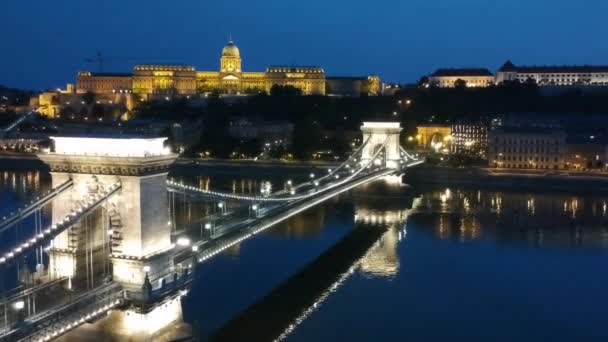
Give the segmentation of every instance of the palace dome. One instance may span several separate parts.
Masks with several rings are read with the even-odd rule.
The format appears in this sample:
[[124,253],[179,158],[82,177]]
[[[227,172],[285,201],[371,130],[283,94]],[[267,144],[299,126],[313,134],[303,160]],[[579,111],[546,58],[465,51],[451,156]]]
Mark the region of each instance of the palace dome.
[[227,45],[223,48],[222,52],[222,56],[236,57],[240,57],[240,52],[238,48],[234,43],[233,41],[229,41]]

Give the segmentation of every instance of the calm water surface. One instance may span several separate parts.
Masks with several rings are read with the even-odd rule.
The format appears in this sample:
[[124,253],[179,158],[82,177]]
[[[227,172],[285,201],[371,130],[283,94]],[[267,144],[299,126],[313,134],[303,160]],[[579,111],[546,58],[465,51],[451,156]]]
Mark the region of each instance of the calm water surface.
[[[605,272],[608,255],[608,196],[550,192],[498,192],[491,189],[406,187],[376,183],[339,197],[288,221],[198,267],[197,280],[183,304],[183,319],[204,339],[270,340],[301,341],[366,341],[389,340],[433,341],[455,340],[480,341],[586,341],[607,339],[608,277]],[[49,188],[49,175],[34,172],[0,172],[0,217]],[[276,188],[285,180],[282,176],[240,178],[230,175],[203,177],[175,176],[185,182],[238,192],[256,192],[262,181],[271,181]],[[214,212],[214,203],[186,203],[177,201],[174,218],[178,226]]]

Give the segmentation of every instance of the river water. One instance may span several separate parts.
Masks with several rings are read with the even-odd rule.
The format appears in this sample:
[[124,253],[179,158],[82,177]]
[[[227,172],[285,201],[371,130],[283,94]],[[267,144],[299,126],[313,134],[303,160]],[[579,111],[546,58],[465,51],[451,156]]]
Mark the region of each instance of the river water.
[[[403,186],[379,182],[352,191],[304,213],[198,266],[196,281],[182,305],[184,321],[201,340],[363,341],[394,340],[429,341],[459,340],[476,341],[605,341],[608,337],[605,312],[608,307],[608,277],[605,272],[608,258],[608,194],[587,195],[564,192],[522,192],[475,188]],[[49,188],[50,178],[45,172],[0,172],[0,217]],[[280,173],[272,176],[251,174],[246,177],[233,174],[216,174],[199,177],[174,175],[177,180],[238,192],[256,191],[262,181],[272,181],[278,188],[285,179]],[[176,220],[193,220],[203,214],[205,208],[181,204]],[[98,340],[114,340],[110,332]]]

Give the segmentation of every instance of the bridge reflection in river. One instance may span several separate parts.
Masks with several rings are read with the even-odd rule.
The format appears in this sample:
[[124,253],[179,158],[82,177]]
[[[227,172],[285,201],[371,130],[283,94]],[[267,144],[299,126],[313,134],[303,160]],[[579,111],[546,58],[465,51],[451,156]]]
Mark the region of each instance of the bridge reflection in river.
[[[184,314],[186,323],[167,323],[181,320],[181,307],[178,300],[167,306],[162,322],[153,317],[143,322],[141,317],[112,312],[108,318],[65,335],[63,341],[82,340],[83,336],[90,340],[105,340],[118,339],[116,335],[137,332],[142,326],[151,325],[159,328],[151,338],[138,333],[141,339],[157,340],[182,336],[192,330],[208,335],[232,318],[243,316],[247,307],[264,300],[265,295],[279,290],[286,280],[302,271],[311,261],[349,234],[355,221],[358,228],[386,226],[387,222],[407,218],[407,232],[401,229],[389,229],[381,240],[363,257],[347,259],[352,265],[356,264],[355,277],[349,276],[340,281],[351,270],[333,272],[330,281],[321,282],[323,289],[303,297],[309,302],[295,306],[299,310],[275,326],[259,325],[258,329],[272,330],[276,335],[298,339],[298,330],[304,318],[325,317],[321,312],[329,306],[342,304],[322,299],[324,293],[329,293],[328,298],[332,298],[337,291],[344,290],[343,286],[333,287],[337,283],[348,284],[361,279],[394,281],[411,267],[411,253],[405,260],[399,246],[409,246],[412,233],[442,246],[476,244],[483,243],[522,248],[575,249],[580,254],[581,249],[601,250],[608,247],[608,217],[606,213],[606,196],[581,196],[565,193],[533,193],[501,192],[452,188],[421,189],[397,187],[393,184],[373,183],[297,216],[249,242],[239,245],[233,250],[240,252],[223,256],[207,265],[202,265],[200,276],[186,302]],[[404,215],[412,196],[421,196],[421,204],[412,215]],[[191,221],[204,214],[203,206],[207,205],[212,210],[213,202],[190,207]],[[15,201],[26,201],[37,194],[18,191],[16,196],[0,195]],[[10,175],[6,176],[8,188],[23,181],[20,175]],[[252,310],[254,316],[267,317],[264,310]],[[182,214],[180,220],[188,221],[188,215]],[[275,186],[280,188],[282,180],[278,179]],[[38,186],[43,188],[45,182],[41,179]],[[316,283],[313,278],[303,283]],[[426,275],[417,273],[421,279]],[[403,307],[404,312],[412,309]]]

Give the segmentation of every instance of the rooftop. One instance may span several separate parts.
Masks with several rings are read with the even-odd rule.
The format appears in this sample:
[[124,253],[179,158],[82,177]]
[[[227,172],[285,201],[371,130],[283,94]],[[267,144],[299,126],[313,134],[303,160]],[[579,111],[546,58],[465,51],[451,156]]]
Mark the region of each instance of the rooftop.
[[177,64],[143,64],[141,65],[137,65],[134,67],[134,71],[196,71],[193,66]]
[[163,137],[157,138],[145,138],[126,136],[97,136],[75,137],[55,136],[51,138],[54,144],[54,150],[55,154],[75,155],[113,156],[120,157],[145,157],[159,155],[168,155],[172,152],[164,146],[164,142],[168,139]]
[[85,71],[78,74],[81,76],[104,77],[131,77],[133,73],[128,73],[108,72],[89,72]]
[[530,66],[518,66],[514,65],[511,61],[507,61],[498,71],[505,72],[532,73],[587,73],[608,72],[608,65],[564,65],[560,66],[556,65],[550,66],[538,66],[534,65]]
[[362,128],[386,128],[397,129],[401,128],[401,126],[400,122],[371,122],[367,121],[369,122],[363,122]]
[[312,71],[319,72],[324,72],[323,68],[316,66],[270,66],[267,68],[267,72],[283,72],[283,70],[287,70],[289,72],[308,72]]

